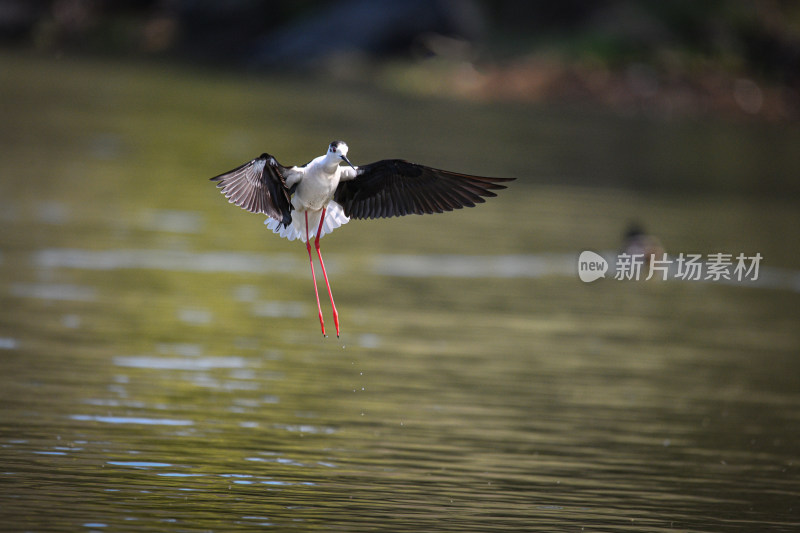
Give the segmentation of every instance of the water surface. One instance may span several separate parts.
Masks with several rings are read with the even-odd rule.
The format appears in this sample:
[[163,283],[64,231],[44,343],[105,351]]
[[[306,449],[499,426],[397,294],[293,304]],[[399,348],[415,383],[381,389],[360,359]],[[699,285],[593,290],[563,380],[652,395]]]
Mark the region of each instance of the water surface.
[[[779,191],[791,191],[798,164],[774,155],[786,152],[797,129],[779,126],[787,145],[760,143],[763,125],[648,124],[653,150],[639,151],[644,125],[635,119],[533,109],[420,100],[363,87],[333,86],[323,95],[303,83],[154,67],[5,55],[0,96],[8,104],[0,131],[0,221],[0,517],[4,529],[37,531],[126,530],[229,531],[257,529],[379,531],[795,531],[800,525],[800,360],[797,207]],[[266,232],[260,218],[229,206],[206,179],[268,149],[286,163],[308,161],[336,137],[348,140],[355,164],[393,155],[457,170],[518,177],[512,188],[478,209],[429,217],[351,223],[321,241],[342,321],[341,339],[320,336],[304,248]],[[616,251],[627,223],[635,217],[658,234],[669,252],[762,253],[765,284],[598,280],[584,285],[574,272],[580,250]],[[664,153],[691,159],[706,145],[709,165],[662,180],[662,168],[684,169]],[[749,164],[737,165],[720,159],[720,151]],[[734,152],[702,142],[717,138]],[[760,173],[759,160],[775,166]]]

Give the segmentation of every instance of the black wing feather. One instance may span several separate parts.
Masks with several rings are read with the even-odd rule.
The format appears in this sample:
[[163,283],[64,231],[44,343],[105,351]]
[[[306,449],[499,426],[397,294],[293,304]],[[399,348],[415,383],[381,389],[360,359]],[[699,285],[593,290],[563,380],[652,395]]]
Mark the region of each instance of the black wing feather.
[[501,182],[510,181],[515,178],[499,178],[475,176],[431,168],[401,160],[396,159],[380,161],[359,167],[355,179],[340,182],[334,196],[335,201],[342,205],[347,216],[357,219],[385,218],[410,214],[424,214],[439,213],[465,207],[474,207],[476,203],[485,202],[484,197],[497,196],[491,191],[506,188]]
[[264,153],[259,157],[232,170],[212,178],[211,181],[217,182],[217,186],[230,202],[248,211],[255,213],[263,213],[287,226],[291,223],[291,216],[292,206],[290,202],[291,191],[286,186],[285,176],[288,169],[279,164],[272,155]]

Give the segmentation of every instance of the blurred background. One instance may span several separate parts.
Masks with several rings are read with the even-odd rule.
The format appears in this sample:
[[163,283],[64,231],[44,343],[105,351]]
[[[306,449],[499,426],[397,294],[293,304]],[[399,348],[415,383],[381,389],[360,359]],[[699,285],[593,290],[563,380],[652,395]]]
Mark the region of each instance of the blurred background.
[[774,120],[791,120],[798,115],[799,10],[793,2],[736,0],[724,2],[662,2],[621,0],[545,2],[463,0],[459,1],[344,1],[333,7],[322,1],[272,2],[241,0],[224,3],[199,0],[82,0],[30,1],[3,0],[0,11],[0,36],[7,45],[55,55],[89,54],[120,58],[156,59],[284,74],[288,72],[372,82],[399,90],[484,101],[561,102],[603,105],[627,113],[639,111],[658,118],[716,113],[751,115]]
[[[125,66],[160,67],[166,72],[190,68],[233,78],[267,81],[305,80],[304,87],[369,90],[398,99],[407,98],[478,105],[483,109],[516,106],[529,112],[557,112],[591,117],[600,113],[613,122],[598,126],[610,134],[568,131],[565,121],[519,133],[517,142],[535,141],[529,158],[509,170],[532,174],[538,182],[567,181],[584,184],[688,190],[720,190],[772,195],[798,191],[793,153],[781,148],[797,137],[795,125],[800,107],[800,10],[791,1],[659,2],[622,0],[549,2],[497,1],[346,1],[333,7],[317,1],[281,2],[242,0],[221,3],[198,0],[126,1],[79,0],[27,1],[4,0],[0,5],[0,34],[6,53],[59,62],[91,58]],[[660,138],[650,140],[634,133],[629,140],[614,133],[625,128],[658,131]],[[355,120],[370,113],[365,106],[349,109],[343,101],[339,107]],[[613,143],[638,143],[621,159]],[[601,170],[587,160],[609,158]],[[688,147],[676,158],[677,142],[683,139]]]
[[[800,426],[800,208],[800,3],[774,0],[686,1],[395,1],[0,0],[0,470],[0,518],[8,529],[65,531],[133,528],[230,531],[269,526],[297,529],[445,531],[537,530],[790,531],[798,522]],[[306,163],[336,139],[346,140],[354,165],[394,157],[470,174],[517,178],[506,190],[479,207],[436,216],[351,222],[321,241],[342,325],[342,339],[320,337],[305,248],[268,233],[259,217],[230,206],[208,180],[267,151],[285,165]],[[614,257],[634,224],[669,254],[762,254],[758,282],[578,280],[577,257],[585,249]]]

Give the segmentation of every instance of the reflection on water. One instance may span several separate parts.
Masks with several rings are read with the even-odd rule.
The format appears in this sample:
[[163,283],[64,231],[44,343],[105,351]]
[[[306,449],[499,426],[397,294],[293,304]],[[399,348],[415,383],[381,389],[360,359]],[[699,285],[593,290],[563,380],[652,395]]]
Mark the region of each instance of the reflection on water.
[[[37,266],[51,268],[57,267],[96,270],[137,269],[168,270],[192,272],[215,272],[278,273],[295,276],[305,274],[302,270],[304,263],[299,256],[224,252],[198,253],[169,250],[107,250],[49,249],[36,252],[33,261]],[[566,276],[574,278],[577,274],[578,252],[488,256],[468,255],[413,255],[379,254],[372,257],[372,272],[380,275],[410,277],[508,278],[536,278],[554,276]],[[714,283],[731,284],[747,287],[776,288],[800,291],[800,272],[787,268],[768,267],[760,269],[756,278],[710,280]],[[12,291],[18,295],[55,299],[91,299],[95,296],[90,289],[65,285],[19,284],[12,285]],[[258,302],[253,311],[260,316],[303,316],[306,306],[301,302]],[[253,299],[253,285],[237,288],[239,300],[248,301]],[[613,278],[616,253],[606,252],[601,254],[612,267],[606,277]],[[675,281],[676,264],[671,256],[668,279]],[[343,268],[336,263],[337,271]],[[702,279],[693,281],[708,282]]]
[[[444,256],[422,255],[405,256],[397,255],[379,255],[374,258],[374,268],[376,273],[384,275],[411,277],[502,278],[535,278],[553,276],[563,276],[576,277],[578,272],[578,253],[557,254],[551,253],[544,254],[479,256],[449,255]],[[698,279],[682,279],[676,277],[677,267],[673,256],[667,255],[668,266],[665,275],[667,280],[697,283],[717,283],[751,287],[784,289],[796,291],[800,291],[800,272],[790,269],[768,267],[759,271],[757,275],[743,276],[741,280],[733,276],[729,279],[721,278],[716,280],[702,276]],[[617,255],[614,251],[601,254],[610,266],[610,270],[604,277],[615,279]],[[629,281],[642,281],[648,276],[645,268],[640,276]]]
[[263,254],[222,252],[195,252],[176,250],[92,250],[70,249],[45,249],[37,252],[32,261],[41,268],[71,268],[95,270],[142,269],[200,272],[239,272],[260,274],[271,273],[290,274],[304,265],[300,257],[295,257],[287,254],[267,256]]
[[[354,223],[324,239],[326,260],[342,321],[342,339],[320,337],[305,250],[266,233],[259,217],[232,211],[204,179],[244,153],[314,144],[292,131],[265,131],[265,121],[246,118],[265,101],[278,101],[281,117],[305,124],[317,110],[316,94],[259,81],[257,97],[235,82],[204,79],[196,74],[136,75],[85,64],[68,76],[57,63],[42,62],[43,73],[14,60],[15,82],[0,89],[19,102],[13,137],[1,126],[2,139],[16,149],[0,161],[5,194],[0,201],[0,448],[0,517],[4,529],[37,531],[314,529],[354,531],[794,531],[800,521],[800,379],[797,238],[785,231],[800,224],[800,213],[780,199],[751,201],[723,196],[690,200],[677,196],[538,186],[521,179],[511,192],[477,209],[434,217]],[[626,223],[644,215],[671,252],[762,252],[762,284],[578,281],[575,261],[581,250],[614,250]],[[517,159],[528,153],[528,143],[514,144],[506,128],[528,129],[533,121],[514,110],[467,108],[506,141],[498,150],[518,149]],[[359,105],[408,114],[408,103],[359,93]],[[58,171],[37,167],[39,152],[59,154]],[[465,110],[442,107],[437,123],[458,122]],[[61,102],[39,77],[63,76]],[[469,143],[466,132],[454,134],[456,144]],[[398,128],[411,148],[415,135]],[[355,139],[363,123],[344,131]]]
[[66,284],[24,283],[12,283],[9,288],[9,292],[14,296],[52,300],[92,301],[96,299],[96,292],[95,288]]
[[123,417],[101,416],[77,415],[70,415],[71,420],[86,421],[93,421],[111,424],[127,424],[150,425],[157,425],[180,426],[193,425],[193,421],[187,420],[157,419],[141,417]]
[[117,366],[162,369],[194,370],[216,368],[241,368],[245,366],[244,359],[232,356],[224,357],[171,358],[143,356],[119,356],[114,358],[113,361]]

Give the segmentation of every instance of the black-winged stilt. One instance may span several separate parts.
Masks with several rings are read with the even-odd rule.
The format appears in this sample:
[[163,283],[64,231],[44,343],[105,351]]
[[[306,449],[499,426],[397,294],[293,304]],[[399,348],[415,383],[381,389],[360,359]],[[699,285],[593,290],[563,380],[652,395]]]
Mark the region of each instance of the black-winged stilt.
[[[212,178],[230,202],[251,212],[267,214],[266,225],[276,233],[290,240],[299,239],[306,242],[322,332],[326,335],[312,259],[310,236],[316,236],[314,242],[330,299],[337,336],[340,332],[338,316],[318,242],[323,235],[348,222],[350,218],[369,219],[418,214],[440,213],[484,202],[484,197],[497,196],[490,190],[506,188],[498,182],[510,181],[515,178],[480,177],[427,167],[398,159],[382,160],[356,168],[347,158],[348,147],[343,141],[334,141],[329,145],[327,153],[301,166],[284,167],[272,156],[266,153],[230,171]],[[339,166],[343,160],[348,166]]]

